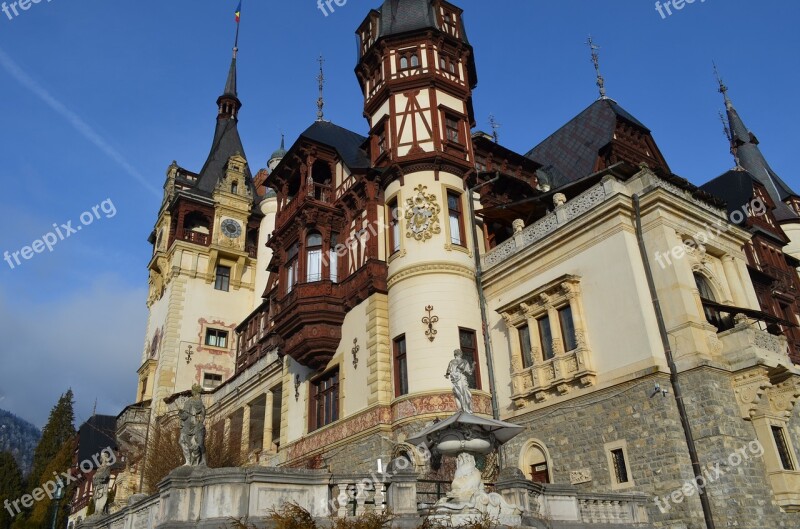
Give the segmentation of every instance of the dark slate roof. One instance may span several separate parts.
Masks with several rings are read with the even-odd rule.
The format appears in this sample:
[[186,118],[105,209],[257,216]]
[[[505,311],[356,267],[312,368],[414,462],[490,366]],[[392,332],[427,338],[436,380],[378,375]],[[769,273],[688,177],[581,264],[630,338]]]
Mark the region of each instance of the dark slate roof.
[[753,183],[755,177],[745,170],[739,169],[732,169],[703,185],[699,188],[723,200],[727,205],[729,216],[736,210],[741,211],[742,206],[750,203],[754,196]]
[[94,415],[83,424],[79,430],[78,463],[85,461],[92,461],[92,456],[96,456],[99,461],[99,453],[104,449],[108,447],[115,449],[117,446],[115,439],[116,425],[116,417],[104,415]]
[[[220,179],[224,176],[227,163],[230,157],[238,153],[247,159],[238,130],[236,119],[218,120],[211,149],[208,158],[200,172],[196,189],[205,193],[212,193]],[[252,176],[249,166],[245,166],[245,173],[248,183],[252,186]]]
[[[385,0],[382,6],[378,11],[380,15],[380,36],[384,37],[424,29],[439,29],[432,0]],[[468,42],[465,32],[461,32],[464,36],[463,42]]]
[[739,161],[740,166],[753,176],[755,180],[764,186],[777,206],[774,213],[778,220],[798,219],[796,214],[783,201],[789,198],[798,196],[772,169],[760,149],[758,139],[746,126],[731,102],[726,95],[726,104],[729,123],[732,139]]
[[329,122],[317,121],[302,133],[300,137],[334,148],[347,166],[352,169],[363,168],[370,168],[371,162],[367,152],[361,148],[368,138]]
[[551,187],[556,188],[592,174],[600,150],[612,141],[618,117],[627,121],[650,133],[649,129],[633,116],[611,99],[601,99],[594,102],[586,109],[526,154],[526,156],[541,164],[545,173],[551,178]]
[[[195,189],[202,194],[208,195],[212,193],[225,173],[227,163],[230,157],[238,153],[247,159],[245,152],[238,130],[238,119],[234,117],[229,119],[218,119],[210,153],[203,167],[199,173],[199,177]],[[226,82],[223,95],[218,99],[218,105],[223,98],[235,98],[238,105],[237,79],[237,66],[236,57],[233,57]],[[245,166],[245,174],[247,182],[253,192],[253,196],[256,196],[252,181],[252,175],[249,166]]]

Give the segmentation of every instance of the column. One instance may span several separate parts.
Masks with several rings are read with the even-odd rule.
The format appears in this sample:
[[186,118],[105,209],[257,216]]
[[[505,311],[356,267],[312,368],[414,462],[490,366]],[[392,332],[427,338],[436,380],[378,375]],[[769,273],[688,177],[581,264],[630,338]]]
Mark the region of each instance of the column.
[[271,389],[266,392],[265,407],[262,448],[262,453],[272,453],[273,449],[273,431],[272,427],[273,421],[273,415],[274,395]]
[[735,260],[731,255],[727,254],[722,257],[722,262],[724,271],[734,304],[739,307],[747,307],[747,301],[742,287],[741,280],[738,274]]
[[229,415],[224,419],[223,440],[223,450],[230,454],[230,449],[231,427],[231,419]]
[[247,462],[250,451],[250,427],[251,405],[249,404],[243,406],[243,412],[241,436],[241,447],[242,461]]

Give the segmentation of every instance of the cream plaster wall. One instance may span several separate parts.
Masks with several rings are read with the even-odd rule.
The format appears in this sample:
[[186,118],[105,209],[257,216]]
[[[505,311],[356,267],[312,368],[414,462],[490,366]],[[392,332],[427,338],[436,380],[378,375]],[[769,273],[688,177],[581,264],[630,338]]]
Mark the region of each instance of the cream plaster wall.
[[260,206],[261,211],[264,216],[261,222],[259,231],[258,246],[254,293],[251,308],[255,311],[263,302],[262,296],[267,286],[269,275],[267,268],[272,258],[272,249],[267,247],[266,244],[275,227],[275,219],[277,211],[277,197],[264,198]]
[[[364,301],[349,311],[346,316],[342,326],[342,338],[336,353],[330,364],[331,367],[337,364],[341,366],[340,376],[342,380],[340,387],[341,393],[341,403],[340,414],[343,419],[368,407],[369,390],[368,377],[369,373],[368,360],[370,353],[368,346],[368,335],[369,317],[367,313],[368,302]],[[357,340],[358,350],[357,354],[358,360],[357,367],[353,367],[353,356],[354,340]]]

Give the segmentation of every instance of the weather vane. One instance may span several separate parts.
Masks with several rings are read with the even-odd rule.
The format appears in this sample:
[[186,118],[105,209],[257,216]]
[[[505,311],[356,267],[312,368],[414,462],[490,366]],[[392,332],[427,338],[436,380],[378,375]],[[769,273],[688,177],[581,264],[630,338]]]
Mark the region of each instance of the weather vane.
[[589,46],[592,53],[592,61],[594,65],[597,75],[597,85],[599,89],[600,99],[607,99],[604,77],[602,76],[600,68],[600,62],[598,50],[601,48],[596,45],[590,35],[587,42]]
[[492,130],[492,136],[495,143],[499,143],[499,136],[498,131],[501,126],[496,120],[494,115],[490,113],[489,118],[489,123]]
[[318,60],[320,65],[318,78],[317,78],[319,85],[319,97],[317,103],[318,110],[317,113],[317,121],[320,122],[324,121],[324,86],[325,80],[323,66],[325,61],[323,56],[321,54]]

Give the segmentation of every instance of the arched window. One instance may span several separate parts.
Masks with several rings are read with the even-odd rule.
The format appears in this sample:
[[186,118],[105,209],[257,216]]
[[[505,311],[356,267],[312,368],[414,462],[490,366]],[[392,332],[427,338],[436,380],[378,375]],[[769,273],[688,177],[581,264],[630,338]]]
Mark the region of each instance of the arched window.
[[[695,271],[694,276],[695,284],[702,302],[709,302],[716,303],[717,299],[712,288],[710,283],[706,277]],[[703,309],[706,320],[713,325],[720,331],[730,328],[728,324],[729,316],[724,316],[716,309],[704,303]]]
[[404,70],[407,69],[408,69],[408,61],[407,57],[403,56],[400,60],[400,69]]
[[419,65],[419,59],[417,54],[416,53],[411,56],[411,67],[418,67]]
[[527,479],[540,483],[550,483],[550,471],[547,452],[543,445],[534,441],[530,441],[523,449],[520,455],[520,468]]
[[312,233],[307,236],[306,243],[306,268],[307,274],[306,283],[317,282],[322,280],[322,236],[318,233]]

